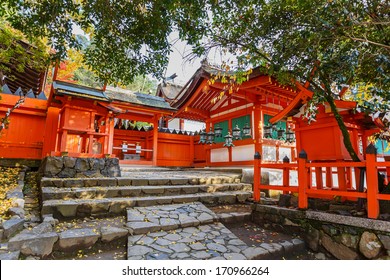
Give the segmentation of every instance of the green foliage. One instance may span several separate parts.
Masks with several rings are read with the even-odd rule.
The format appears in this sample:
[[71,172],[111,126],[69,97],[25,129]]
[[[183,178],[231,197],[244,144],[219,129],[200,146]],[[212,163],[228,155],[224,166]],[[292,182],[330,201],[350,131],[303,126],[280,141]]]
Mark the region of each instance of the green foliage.
[[43,37],[48,38],[48,44],[56,50],[52,58],[61,60],[65,59],[68,48],[81,48],[81,43],[72,32],[73,26],[78,26],[89,36],[92,44],[85,49],[85,63],[97,74],[99,79],[110,84],[129,84],[138,75],[152,75],[162,79],[171,49],[171,44],[168,39],[168,35],[175,29],[179,33],[181,38],[187,38],[191,44],[202,38],[203,22],[207,15],[205,8],[208,1],[202,0],[189,1],[183,0],[153,0],[117,1],[95,0],[76,1],[72,0],[44,0],[36,1],[6,0],[1,4],[0,15],[5,15],[14,27],[22,31],[30,37]]
[[0,76],[6,75],[8,79],[13,79],[12,71],[16,71],[23,73],[26,67],[28,67],[37,70],[43,70],[46,68],[48,60],[48,55],[47,50],[42,40],[37,39],[29,40],[20,32],[9,26],[8,22],[0,16]]
[[[384,0],[353,1],[345,0],[266,0],[220,0],[213,10],[212,23],[207,35],[212,38],[203,48],[206,52],[215,47],[223,48],[237,57],[239,68],[250,67],[259,67],[261,71],[277,78],[279,82],[294,85],[292,81],[310,82],[311,88],[315,93],[318,102],[328,102],[344,136],[344,143],[354,160],[359,160],[355,155],[345,126],[333,101],[340,98],[340,92],[346,87],[351,87],[359,83],[370,84],[371,95],[376,97],[371,102],[380,100],[389,101],[390,45],[390,22],[389,3]],[[316,108],[316,100],[309,104],[308,117],[313,121]]]
[[155,95],[154,94],[156,93],[157,85],[157,81],[154,79],[150,78],[146,76],[139,75],[134,78],[133,82],[125,86],[125,88],[135,92],[147,93]]
[[[361,82],[371,83],[377,92],[389,92],[389,38],[390,34],[389,23],[389,7],[386,1],[377,0],[359,1],[337,0],[322,1],[302,0],[281,0],[259,1],[246,0],[229,1],[220,1],[214,12],[213,27],[209,35],[213,37],[213,47],[217,43],[238,56],[240,63],[249,66],[259,66],[267,73],[277,77],[280,82],[291,83],[292,79],[303,81],[309,81],[317,86],[317,90],[322,91],[322,83],[336,84],[339,91],[345,85],[351,85]],[[229,27],[233,21],[235,26]],[[316,64],[316,71],[312,72]]]

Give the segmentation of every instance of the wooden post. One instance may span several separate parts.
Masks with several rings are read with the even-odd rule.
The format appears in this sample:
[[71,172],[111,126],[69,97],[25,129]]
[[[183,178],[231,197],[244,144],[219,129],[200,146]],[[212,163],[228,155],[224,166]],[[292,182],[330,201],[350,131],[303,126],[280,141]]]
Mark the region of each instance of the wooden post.
[[62,152],[66,151],[67,141],[67,132],[68,132],[67,130],[63,130],[62,132],[60,145],[59,151]]
[[303,150],[299,153],[298,160],[298,207],[301,209],[306,209],[308,206],[308,198],[306,192],[307,187],[308,189],[308,171],[306,166],[307,160],[307,153]]
[[347,190],[347,186],[346,177],[345,167],[339,167],[337,168],[338,182],[338,189],[342,191],[346,191]]
[[261,156],[259,152],[256,152],[254,156],[254,165],[253,192],[253,197],[255,202],[260,202],[260,193],[261,175],[261,170],[260,166],[261,160]]
[[[108,137],[107,152],[105,153],[110,154],[114,153],[113,152],[113,148],[114,132],[114,119],[113,117],[111,118],[107,118],[108,123],[106,125],[106,129],[108,128],[107,134],[108,132]],[[107,137],[106,135],[105,138]]]
[[376,154],[377,152],[376,147],[372,143],[366,147],[366,169],[367,175],[366,173],[367,183],[367,214],[368,218],[377,219],[380,211],[378,197],[377,199],[378,191],[378,178]]
[[[390,167],[386,167],[387,185],[388,184],[390,183]],[[390,162],[390,156],[384,156],[385,162]]]
[[160,117],[156,116],[153,123],[153,159],[152,157],[153,166],[157,166],[158,147],[158,122],[159,118]]
[[195,153],[194,144],[194,138],[193,136],[189,136],[189,144],[190,160],[190,166],[193,166],[194,164],[194,157]]
[[333,174],[332,167],[326,167],[326,187],[332,189],[333,187]]
[[56,151],[57,147],[56,146],[57,136],[59,121],[59,115],[60,109],[55,107],[49,107],[47,113],[44,138],[43,145],[42,153],[42,157],[45,157],[50,155],[52,151]]
[[85,151],[89,154],[92,154],[93,152],[93,143],[94,135],[92,134],[90,135],[89,136],[88,151]]
[[[283,170],[283,186],[285,187],[289,187],[289,179],[290,175],[289,173],[289,169],[288,167],[284,167]],[[289,164],[290,162],[290,160],[286,155],[283,159],[283,163],[285,164]],[[286,194],[290,192],[283,191],[284,194]]]
[[319,189],[323,189],[323,180],[322,171],[322,167],[317,167],[315,168],[316,176],[316,188]]
[[352,168],[350,167],[346,167],[346,186],[347,190],[351,190],[353,185],[352,176],[353,178],[352,173]]
[[253,128],[254,141],[255,151],[259,152],[260,155],[262,155],[262,142],[261,144],[262,136],[261,131],[262,127],[261,114],[261,109],[260,105],[256,105],[253,107],[253,111],[254,117],[253,116],[254,122],[252,126]]

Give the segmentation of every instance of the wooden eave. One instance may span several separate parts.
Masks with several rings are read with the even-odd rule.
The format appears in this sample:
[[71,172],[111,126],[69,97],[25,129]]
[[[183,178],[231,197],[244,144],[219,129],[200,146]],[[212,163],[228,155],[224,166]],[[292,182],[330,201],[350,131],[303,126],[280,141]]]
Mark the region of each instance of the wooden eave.
[[160,108],[148,107],[144,105],[134,104],[129,103],[120,101],[112,101],[110,104],[121,109],[125,111],[137,111],[143,114],[144,115],[148,115],[153,116],[157,114],[162,115],[171,115],[177,110],[175,109],[166,109]]
[[252,73],[247,81],[238,86],[238,91],[231,93],[227,92],[226,84],[216,81],[211,84],[208,82],[211,75],[201,67],[194,75],[178,95],[175,101],[170,104],[179,110],[172,116],[174,117],[200,121],[206,121],[213,112],[220,109],[215,104],[223,105],[222,101],[222,96],[226,96],[230,99],[252,103],[265,102],[270,96],[269,102],[272,102],[270,98],[282,99],[286,103],[292,102],[297,94],[296,90],[290,87],[281,85],[273,78],[267,75],[263,75],[257,70]]

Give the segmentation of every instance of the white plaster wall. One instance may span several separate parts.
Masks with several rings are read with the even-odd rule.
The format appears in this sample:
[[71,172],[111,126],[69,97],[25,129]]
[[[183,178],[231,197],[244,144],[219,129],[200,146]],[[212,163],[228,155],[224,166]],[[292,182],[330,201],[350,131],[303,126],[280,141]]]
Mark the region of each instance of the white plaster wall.
[[174,129],[179,130],[180,124],[180,119],[176,118],[171,120],[168,122],[168,128],[170,129]]
[[226,148],[221,148],[219,149],[212,149],[211,152],[211,162],[228,162],[229,160],[229,156],[228,149]]
[[248,145],[232,147],[232,161],[244,161],[253,160],[254,154],[255,153],[254,149],[254,144],[249,144],[251,145]]
[[277,160],[282,161],[283,161],[283,159],[286,155],[290,160],[290,161],[292,160],[291,149],[291,148],[280,147],[279,150],[279,159]]
[[199,131],[205,127],[205,123],[201,122],[194,121],[190,120],[184,120],[184,130],[189,131],[196,132],[194,131]]

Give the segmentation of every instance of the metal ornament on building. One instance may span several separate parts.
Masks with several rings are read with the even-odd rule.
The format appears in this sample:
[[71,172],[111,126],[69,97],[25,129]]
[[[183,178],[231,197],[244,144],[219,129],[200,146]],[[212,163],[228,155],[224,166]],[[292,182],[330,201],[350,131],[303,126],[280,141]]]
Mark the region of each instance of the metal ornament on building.
[[264,127],[264,138],[272,138],[273,127],[269,122],[267,126],[266,124]]
[[246,123],[243,128],[243,134],[246,136],[251,136],[251,128],[248,123]]
[[225,141],[225,142],[223,146],[226,147],[234,147],[235,145],[233,143],[233,137],[230,133],[229,131],[228,133],[225,137],[224,135]]
[[206,144],[214,144],[215,134],[212,130],[211,126],[210,129],[210,130],[207,134],[207,139]]
[[284,129],[280,127],[277,131],[277,138],[280,140],[285,140],[285,138],[284,134],[285,130]]
[[222,135],[222,128],[217,124],[214,129],[215,137],[221,137]]
[[295,134],[292,130],[288,129],[286,133],[286,142],[291,143],[295,142]]
[[233,127],[232,133],[233,139],[236,140],[240,140],[241,138],[241,131],[239,127],[238,126],[237,124],[234,129]]
[[202,130],[200,133],[200,139],[198,143],[199,144],[206,144],[207,138],[207,134],[205,130]]

